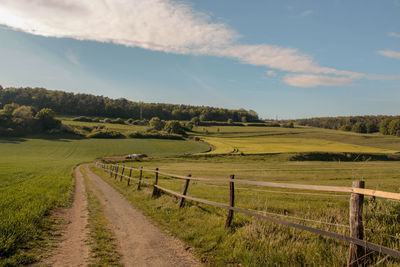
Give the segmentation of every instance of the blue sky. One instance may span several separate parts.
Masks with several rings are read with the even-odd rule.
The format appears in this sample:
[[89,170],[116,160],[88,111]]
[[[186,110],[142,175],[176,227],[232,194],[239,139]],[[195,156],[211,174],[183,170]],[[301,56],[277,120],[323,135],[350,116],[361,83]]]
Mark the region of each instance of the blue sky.
[[0,84],[4,86],[28,86],[108,96],[114,98],[123,97],[137,101],[217,106],[221,107],[253,109],[264,118],[295,118],[321,116],[376,114],[399,114],[400,98],[400,0],[328,1],[200,0],[202,1],[143,0],[0,0]]

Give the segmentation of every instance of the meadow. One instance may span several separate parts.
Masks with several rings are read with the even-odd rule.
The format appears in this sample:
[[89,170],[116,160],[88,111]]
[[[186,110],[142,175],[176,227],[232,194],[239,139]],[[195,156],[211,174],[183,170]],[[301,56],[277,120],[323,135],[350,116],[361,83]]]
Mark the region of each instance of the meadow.
[[[329,152],[343,152],[394,153],[400,150],[400,138],[394,137],[359,134],[304,127],[291,128],[222,126],[198,127],[189,136],[199,138],[211,144],[214,148],[210,153],[208,144],[202,142],[146,139],[89,139],[70,136],[39,136],[28,138],[0,138],[0,264],[14,265],[34,262],[38,257],[38,250],[52,222],[46,221],[51,210],[70,205],[73,186],[72,169],[79,163],[90,162],[97,158],[135,153],[145,153],[152,157],[140,162],[123,163],[136,167],[141,166],[179,174],[215,178],[225,178],[232,173],[239,179],[309,184],[350,186],[352,180],[365,179],[367,188],[399,192],[400,167],[396,161],[366,161],[362,162],[318,161],[289,161],[290,156],[300,152],[324,151]],[[226,212],[212,207],[188,202],[184,209],[178,209],[176,199],[165,194],[155,201],[151,197],[151,187],[146,187],[140,192],[110,178],[99,170],[95,170],[146,214],[192,247],[206,265],[239,265],[249,266],[287,263],[296,266],[308,264],[338,266],[345,264],[348,245],[343,243],[270,223],[252,219],[245,215],[235,214],[232,232],[223,228]],[[237,190],[237,206],[290,217],[294,221],[341,233],[347,233],[348,215],[348,196],[319,194],[311,195],[296,191],[240,186]],[[400,219],[398,203],[378,200],[373,203],[367,202],[364,215],[368,219],[366,239],[399,250]],[[228,203],[228,185],[215,183],[202,184],[194,182],[190,184],[189,195],[224,203]],[[161,177],[160,185],[178,191],[182,190],[183,182]],[[108,128],[122,131],[144,131],[148,127],[113,124],[107,124]],[[73,122],[70,118],[63,118],[63,124],[82,126],[94,126],[102,123]],[[384,256],[372,254],[371,262],[375,262]],[[152,182],[154,177],[148,174],[145,178]],[[389,260],[393,266],[400,263],[394,260]],[[326,222],[343,226],[327,225]]]
[[[209,178],[226,178],[233,173],[236,179],[322,185],[351,186],[352,180],[365,180],[367,188],[399,192],[400,167],[397,161],[362,161],[358,162],[326,161],[298,161],[288,160],[290,155],[306,151],[392,153],[397,152],[400,144],[400,139],[375,135],[365,135],[321,129],[307,128],[231,127],[198,127],[193,134],[207,140],[215,138],[240,150],[221,150],[221,146],[216,141],[213,152],[183,157],[160,158],[122,164],[137,167],[142,166],[149,169],[157,168],[165,172]],[[100,170],[92,169],[123,194],[136,206],[166,229],[189,244],[206,265],[217,266],[234,265],[253,266],[302,266],[306,265],[319,266],[342,266],[346,264],[349,244],[302,231],[251,218],[242,214],[235,213],[232,232],[225,230],[224,225],[227,211],[213,207],[188,201],[184,209],[179,209],[177,198],[165,194],[155,200],[151,198],[152,187],[146,187],[139,192],[134,185],[129,187],[123,182],[114,179]],[[348,235],[349,195],[308,191],[249,186],[237,184],[235,200],[237,207],[253,210],[276,217],[325,230]],[[365,236],[366,240],[400,250],[400,202],[378,199],[372,203],[367,197],[364,208]],[[229,185],[223,183],[191,181],[187,195],[222,203],[229,203]],[[183,191],[184,181],[160,176],[159,185],[178,192]],[[375,264],[385,256],[378,253],[370,253],[367,259],[368,264]],[[389,266],[398,266],[400,262],[395,259],[388,259],[384,262]],[[146,174],[144,179],[151,183],[154,181],[154,174]],[[283,151],[271,151],[270,143],[274,142],[277,149],[283,147]],[[137,170],[133,176],[138,177]],[[260,144],[259,139],[265,140]],[[248,148],[242,153],[244,147]]]
[[209,147],[202,143],[187,141],[128,139],[82,139],[70,136],[37,136],[33,138],[0,138],[0,265],[8,263],[13,265],[28,263],[36,260],[38,255],[34,250],[38,245],[37,241],[44,238],[44,232],[48,227],[44,219],[56,208],[69,206],[74,181],[72,174],[73,169],[77,164],[92,161],[96,158],[105,156],[122,155],[132,153],[145,153],[150,156],[161,157],[206,151]]

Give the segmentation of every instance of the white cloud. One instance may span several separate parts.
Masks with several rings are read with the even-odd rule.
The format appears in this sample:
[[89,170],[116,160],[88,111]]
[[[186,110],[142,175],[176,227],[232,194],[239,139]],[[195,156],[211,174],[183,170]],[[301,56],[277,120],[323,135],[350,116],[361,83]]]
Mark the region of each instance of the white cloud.
[[400,34],[398,33],[393,32],[389,32],[388,34],[390,37],[399,38],[400,38]]
[[270,70],[266,72],[266,75],[272,77],[278,76],[277,75],[277,74],[274,70]]
[[378,51],[379,54],[384,56],[396,59],[400,59],[400,52],[391,50],[382,50]]
[[[351,79],[368,78],[365,74],[353,72],[320,66],[311,56],[303,53],[294,48],[288,48],[266,44],[252,45],[238,44],[240,35],[226,24],[214,22],[210,17],[203,13],[195,10],[189,5],[181,1],[167,0],[17,0],[0,0],[0,24],[32,34],[50,37],[69,38],[107,42],[169,53],[182,54],[209,55],[235,59],[245,64],[267,67],[271,69],[294,73],[302,73],[302,77],[322,77],[319,84],[324,86],[327,82],[322,81],[341,81]],[[66,57],[75,64],[79,62],[79,58],[67,53]],[[297,84],[292,76],[283,80],[291,85]],[[305,10],[302,15],[310,15],[312,10]],[[322,74],[326,76],[316,76]]]
[[348,86],[352,85],[352,79],[347,77],[335,77],[318,75],[308,74],[290,74],[284,76],[284,82],[285,82],[290,85],[298,87],[303,87],[307,88],[319,86]]

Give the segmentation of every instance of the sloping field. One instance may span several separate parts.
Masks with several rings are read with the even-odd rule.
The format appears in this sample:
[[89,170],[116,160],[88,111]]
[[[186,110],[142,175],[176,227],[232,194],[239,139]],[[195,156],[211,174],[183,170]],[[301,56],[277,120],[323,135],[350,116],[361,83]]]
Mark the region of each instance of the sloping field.
[[197,127],[195,134],[200,135],[203,140],[209,143],[213,146],[213,150],[207,153],[212,154],[243,153],[248,154],[284,153],[297,152],[333,152],[378,153],[395,153],[400,151],[400,138],[395,137],[383,136],[375,134],[360,134],[348,132],[304,127],[295,128],[253,127],[237,127],[239,126],[217,127]]
[[375,147],[358,145],[320,139],[302,138],[266,137],[259,137],[256,136],[252,137],[230,138],[205,137],[204,140],[212,145],[215,149],[208,153],[213,154],[238,153],[242,152],[246,154],[280,153],[295,152],[353,152],[376,153],[395,153],[395,150],[385,149]]
[[27,242],[39,234],[43,216],[48,214],[51,209],[67,205],[73,184],[72,169],[76,164],[93,160],[97,157],[117,155],[132,153],[145,153],[151,156],[165,156],[201,152],[207,150],[208,146],[200,143],[184,141],[141,139],[75,139],[42,137],[37,139],[25,138],[18,138],[0,139],[0,266],[4,263],[22,264],[31,262],[37,256],[26,254],[21,248],[27,246]]

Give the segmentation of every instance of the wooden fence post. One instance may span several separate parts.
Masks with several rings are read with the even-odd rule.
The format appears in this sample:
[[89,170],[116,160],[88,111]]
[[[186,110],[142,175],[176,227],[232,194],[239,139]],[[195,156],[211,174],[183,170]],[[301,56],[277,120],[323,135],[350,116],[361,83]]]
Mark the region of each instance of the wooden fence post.
[[154,187],[157,185],[158,185],[158,170],[160,169],[156,168],[155,171],[156,169],[155,176],[155,180],[154,184],[152,197],[155,198],[159,197],[160,196],[160,192],[159,192],[158,188]]
[[[233,207],[234,207],[234,200],[235,196],[234,187],[234,182],[232,181],[230,183],[230,206]],[[229,228],[231,225],[233,218],[233,210],[229,210],[228,213],[226,221],[225,228]],[[230,179],[233,180],[234,179],[234,175],[230,175]]]
[[[360,194],[352,193],[350,199],[350,237],[351,237],[363,240],[363,222],[362,220],[364,195]],[[363,247],[352,243],[350,243],[348,266],[351,267],[362,266],[365,259],[361,259],[363,258],[365,252]],[[352,186],[354,188],[365,188],[365,181],[353,181]]]
[[116,168],[115,175],[114,179],[116,179],[118,175],[119,167],[119,165],[117,165]]
[[120,177],[120,181],[122,181],[124,172],[125,170],[125,166],[123,166],[122,171]]
[[137,190],[141,190],[141,183],[142,179],[143,167],[140,167],[139,179],[138,184]]
[[[190,179],[187,179],[186,180],[183,192],[182,194],[185,196],[186,196],[189,185]],[[179,207],[182,208],[184,206],[185,198],[183,197],[182,196]],[[190,178],[191,176],[191,174],[189,174],[188,177]]]
[[129,177],[127,180],[127,184],[129,187],[130,183],[130,179],[132,176],[132,168],[130,168]]
[[113,174],[114,167],[115,166],[111,165],[110,172],[110,178],[111,178]]

